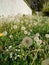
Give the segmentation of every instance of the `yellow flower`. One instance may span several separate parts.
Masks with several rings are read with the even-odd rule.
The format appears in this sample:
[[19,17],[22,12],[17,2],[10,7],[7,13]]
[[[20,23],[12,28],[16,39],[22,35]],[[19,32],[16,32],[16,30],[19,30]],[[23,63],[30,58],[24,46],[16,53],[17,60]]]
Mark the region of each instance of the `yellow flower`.
[[3,36],[2,32],[1,34],[0,32],[0,37]]

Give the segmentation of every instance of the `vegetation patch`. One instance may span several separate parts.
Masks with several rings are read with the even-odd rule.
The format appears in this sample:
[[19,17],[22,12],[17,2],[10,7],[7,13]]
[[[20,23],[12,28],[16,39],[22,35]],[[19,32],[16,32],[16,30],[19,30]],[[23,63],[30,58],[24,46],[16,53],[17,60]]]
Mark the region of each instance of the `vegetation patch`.
[[49,17],[47,17],[39,15],[32,15],[34,16],[26,15],[21,16],[23,15],[18,15],[13,18],[11,17],[6,18],[2,17],[0,19],[1,24],[0,27],[0,64],[3,65],[48,65],[49,63]]

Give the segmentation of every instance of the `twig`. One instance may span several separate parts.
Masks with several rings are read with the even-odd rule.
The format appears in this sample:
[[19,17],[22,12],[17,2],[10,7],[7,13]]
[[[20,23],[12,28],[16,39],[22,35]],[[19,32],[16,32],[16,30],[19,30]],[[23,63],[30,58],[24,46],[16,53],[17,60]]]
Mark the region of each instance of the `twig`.
[[35,57],[34,57],[32,62],[31,65],[33,65],[35,60],[36,60],[38,51],[42,50],[40,49],[38,49],[35,55]]

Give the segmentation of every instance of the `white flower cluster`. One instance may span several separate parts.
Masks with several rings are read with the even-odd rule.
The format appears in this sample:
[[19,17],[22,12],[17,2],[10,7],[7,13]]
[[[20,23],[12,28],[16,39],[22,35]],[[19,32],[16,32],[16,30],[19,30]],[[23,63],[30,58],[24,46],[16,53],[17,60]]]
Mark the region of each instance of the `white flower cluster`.
[[3,36],[6,36],[7,35],[7,31],[4,31],[3,34]]
[[7,48],[6,46],[5,48],[7,52],[12,48],[12,45],[11,45]]
[[12,39],[13,37],[13,35],[9,35],[9,38]]
[[24,34],[26,35],[28,33],[25,29]]
[[12,46],[13,45],[9,46],[9,49],[13,48],[12,47]]
[[22,30],[24,31],[26,29],[25,26],[22,26],[21,29]]
[[40,40],[39,38],[40,34],[38,33],[36,33],[34,37],[34,39],[39,46],[42,42],[41,38]]
[[49,34],[45,34],[45,37],[48,38],[49,38]]
[[30,35],[31,33],[27,31],[25,26],[22,26],[21,28],[22,32],[23,30],[25,35]]
[[10,58],[12,58],[13,52],[10,52]]
[[15,25],[14,24],[13,29],[17,29],[17,25]]
[[[18,52],[20,52],[20,49],[16,49],[12,51],[9,53],[10,58],[14,59],[13,58],[14,58],[16,61],[17,57],[20,57],[20,55],[16,53],[14,53],[15,56],[13,57],[13,52],[13,51]],[[12,49],[12,45],[11,45],[7,48],[6,46],[5,48],[7,53]]]

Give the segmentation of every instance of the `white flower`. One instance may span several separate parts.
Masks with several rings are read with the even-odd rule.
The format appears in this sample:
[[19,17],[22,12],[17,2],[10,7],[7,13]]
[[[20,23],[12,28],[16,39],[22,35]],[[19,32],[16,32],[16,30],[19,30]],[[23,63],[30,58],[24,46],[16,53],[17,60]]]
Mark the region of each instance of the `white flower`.
[[16,22],[19,23],[20,23],[20,21],[17,17]]
[[13,35],[10,35],[9,38],[13,38]]
[[42,40],[40,40],[38,36],[35,36],[34,39],[39,46],[42,42]]
[[17,58],[17,56],[15,56],[15,61]]
[[24,33],[25,35],[29,33],[25,30]]
[[13,48],[11,47],[13,46],[9,46],[9,49]]
[[37,22],[34,22],[34,25],[37,25]]
[[17,25],[15,25],[14,24],[13,29],[17,29]]
[[17,55],[17,57],[20,57],[20,55]]
[[11,51],[10,56],[11,59],[13,54],[13,53]]
[[4,31],[3,34],[3,36],[6,36],[7,35],[7,31]]
[[32,32],[32,29],[30,29],[30,32]]
[[15,51],[18,51],[18,49],[15,49]]
[[22,45],[24,45],[26,47],[30,47],[32,44],[32,39],[29,37],[25,37],[22,41]]
[[10,50],[6,49],[7,52]]
[[20,49],[17,50],[20,51]]
[[15,51],[20,51],[20,49],[15,49]]
[[47,59],[45,59],[42,63],[42,65],[49,65],[49,58]]
[[28,36],[29,35],[32,33],[28,32]]
[[41,35],[39,33],[35,33],[37,34],[35,35],[39,37]]
[[36,41],[39,46],[42,42],[42,40],[38,40]]
[[21,30],[25,30],[26,29],[23,25],[21,28]]
[[36,35],[34,38],[35,41],[38,41],[39,39],[38,35],[37,37]]
[[21,23],[22,25],[24,21],[21,21]]
[[31,27],[31,24],[29,24],[29,27]]
[[45,37],[48,38],[49,38],[49,34],[45,34]]

